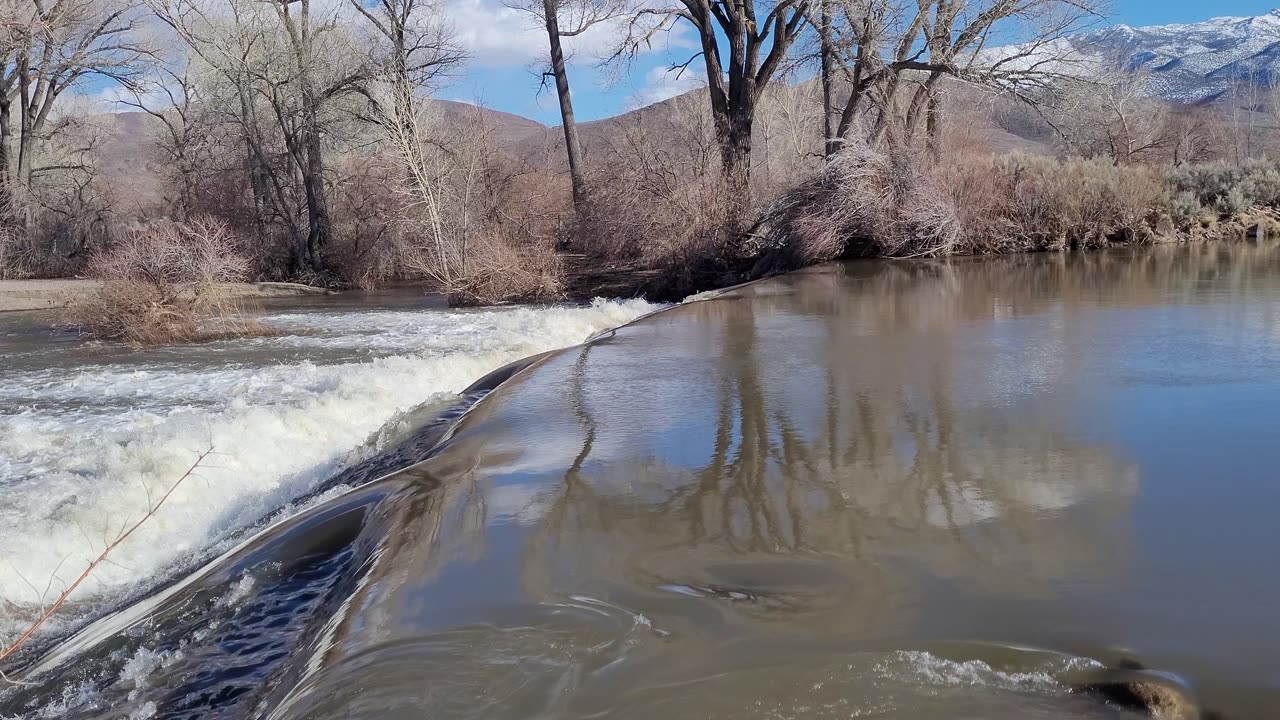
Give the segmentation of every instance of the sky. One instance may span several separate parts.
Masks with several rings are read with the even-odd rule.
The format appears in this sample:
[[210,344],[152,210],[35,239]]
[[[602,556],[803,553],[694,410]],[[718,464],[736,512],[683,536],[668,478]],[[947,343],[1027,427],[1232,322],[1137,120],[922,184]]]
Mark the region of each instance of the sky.
[[1280,0],[1111,0],[1114,10],[1113,21],[1134,26],[1197,22],[1213,17],[1230,16],[1251,16],[1264,14],[1280,6]]
[[[542,72],[546,65],[547,43],[545,31],[535,17],[507,6],[516,0],[443,0],[456,38],[470,58],[450,82],[435,94],[440,98],[483,105],[488,108],[527,117],[549,125],[559,125],[559,108],[552,83],[543,83]],[[656,33],[648,47],[628,64],[603,64],[602,60],[614,50],[621,25],[598,24],[579,36],[566,39],[571,87],[576,114],[580,122],[601,119],[662,100],[703,85],[704,70],[700,59],[696,59],[682,72],[671,71],[672,66],[688,62],[698,50],[697,38],[682,21],[667,32]],[[1110,0],[1112,12],[1100,25],[1123,23],[1134,26],[1195,22],[1221,16],[1247,16],[1264,14],[1280,6],[1280,0]],[[132,109],[116,101],[126,93],[111,83],[94,82],[83,89],[86,99],[114,111]]]
[[[437,95],[447,99],[480,103],[490,108],[528,117],[549,125],[559,124],[557,98],[550,84],[540,89],[542,64],[546,53],[546,33],[531,18],[505,6],[501,0],[450,0],[455,26],[472,60],[452,84]],[[601,27],[572,40],[569,72],[576,114],[581,121],[603,118],[669,97],[698,86],[702,68],[699,59],[678,77],[668,67],[688,60],[696,51],[696,40],[686,28],[658,37],[653,47],[627,68],[601,68],[599,58],[611,50],[611,28]],[[1113,13],[1104,24],[1124,23],[1135,26],[1203,21],[1211,17],[1260,15],[1280,6],[1279,0],[1111,0]]]
[[[542,77],[547,51],[547,35],[536,18],[505,6],[501,0],[447,0],[455,32],[470,56],[470,62],[453,84],[437,94],[440,98],[479,103],[491,108],[520,115],[549,124],[559,124],[558,100],[549,79],[544,87]],[[683,73],[669,72],[670,65],[688,60],[698,51],[696,36],[684,25],[655,35],[648,47],[627,65],[605,65],[602,60],[612,53],[623,21],[591,27],[585,34],[564,40],[570,60],[570,82],[576,113],[580,120],[599,119],[670,97],[697,86],[700,66],[696,63]]]

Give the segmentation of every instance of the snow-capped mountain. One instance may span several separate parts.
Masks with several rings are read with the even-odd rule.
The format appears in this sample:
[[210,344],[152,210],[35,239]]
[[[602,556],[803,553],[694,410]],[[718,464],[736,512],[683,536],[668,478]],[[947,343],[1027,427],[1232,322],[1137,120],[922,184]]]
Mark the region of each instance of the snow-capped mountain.
[[1127,63],[1129,68],[1146,72],[1149,92],[1168,100],[1181,103],[1197,103],[1217,99],[1244,82],[1266,87],[1280,82],[1280,9],[1255,17],[1220,17],[1193,24],[1176,24],[1136,28],[1120,25],[1070,38],[1070,42],[1080,53]]

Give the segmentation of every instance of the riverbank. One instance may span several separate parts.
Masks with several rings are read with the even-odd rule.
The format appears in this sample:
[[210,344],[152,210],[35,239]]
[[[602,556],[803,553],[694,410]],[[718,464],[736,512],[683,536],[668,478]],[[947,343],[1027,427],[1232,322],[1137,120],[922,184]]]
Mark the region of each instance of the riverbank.
[[[1274,238],[1280,231],[1280,174],[1273,163],[1256,161],[1176,167],[1121,165],[1098,159],[962,155],[902,171],[880,150],[852,147],[827,163],[816,176],[760,202],[751,212],[754,219],[740,224],[710,205],[679,225],[655,225],[637,233],[624,219],[591,225],[575,246],[593,259],[564,263],[570,297],[589,295],[597,289],[667,301],[830,261],[857,258],[897,258],[999,255],[1086,250],[1216,241],[1230,242]],[[599,239],[632,232],[630,242],[603,242]]]
[[[828,260],[808,261],[798,258],[792,248],[776,243],[767,247],[757,247],[736,256],[726,255],[680,272],[581,256],[571,256],[566,262],[564,298],[574,302],[587,302],[594,298],[643,298],[653,302],[678,302],[691,295],[721,290],[749,282],[770,278],[835,260],[886,260],[903,259],[886,256],[869,256],[853,251]],[[935,259],[980,259],[994,256],[1023,255],[1029,256],[1149,248],[1164,246],[1274,242],[1280,237],[1280,216],[1268,209],[1220,221],[1214,220],[1185,231],[1161,227],[1159,233],[1154,229],[1139,240],[1084,247],[1025,248],[1009,252],[965,252],[942,255]]]
[[[253,538],[230,537],[175,572],[161,596],[100,608],[102,619],[11,674],[28,683],[0,696],[1,714],[94,717],[101,706],[150,703],[157,715],[212,714],[323,718],[385,717],[387,707],[439,707],[443,716],[533,716],[647,718],[676,707],[672,717],[811,715],[817,704],[851,714],[1051,719],[1103,718],[1111,679],[1168,686],[1224,717],[1271,717],[1280,703],[1264,669],[1275,666],[1276,630],[1255,598],[1275,595],[1275,579],[1256,572],[1275,540],[1265,470],[1277,461],[1266,440],[1279,389],[1268,373],[1277,319],[1259,311],[1279,294],[1275,247],[1235,243],[1114,252],[1013,255],[967,261],[851,262],[775,278],[626,324],[651,308],[635,304],[421,313],[415,296],[404,309],[335,317],[274,316],[272,323],[299,332],[235,348],[191,347],[219,366],[234,358],[240,377],[196,384],[190,358],[130,356],[112,392],[103,392],[99,356],[70,387],[96,404],[117,397],[192,404],[190,398],[220,398],[226,407],[190,406],[213,419],[162,445],[185,448],[212,435],[225,453],[206,482],[185,485],[102,579],[114,598],[146,571],[157,577],[217,529],[285,502],[290,516]],[[499,344],[516,355],[531,337],[567,332],[576,317],[584,326],[623,325],[581,346],[544,355],[498,385],[470,385],[466,414],[450,416],[447,440],[407,455],[435,405],[372,418],[369,405],[403,404],[410,382],[438,384],[442,367],[414,357],[425,349],[447,364],[458,354],[438,342],[453,327],[473,352]],[[79,538],[80,514],[116,515],[146,498],[40,503],[58,517],[29,519],[23,535]],[[343,473],[344,459],[323,461],[337,431],[350,442],[387,417],[357,461],[405,471]],[[85,413],[113,429],[101,441],[106,461],[157,449],[154,437],[123,445],[108,405]],[[47,575],[72,548],[32,544],[13,573]],[[45,433],[68,402],[65,383],[49,383],[33,406],[59,401],[37,427]],[[102,489],[77,457],[60,481]],[[170,433],[174,415],[162,406],[143,429]],[[317,339],[352,362],[335,368],[316,352]],[[1235,587],[1240,593],[1187,593],[1186,587]],[[129,465],[115,491],[132,490],[136,470]],[[370,361],[363,354],[390,342],[390,356]]]
[[[87,298],[102,288],[103,282],[92,279],[41,279],[37,280],[0,280],[0,312],[56,310],[64,308],[76,301]],[[229,299],[239,300],[313,296],[331,294],[328,290],[295,283],[267,282],[251,283],[227,283],[219,286]]]

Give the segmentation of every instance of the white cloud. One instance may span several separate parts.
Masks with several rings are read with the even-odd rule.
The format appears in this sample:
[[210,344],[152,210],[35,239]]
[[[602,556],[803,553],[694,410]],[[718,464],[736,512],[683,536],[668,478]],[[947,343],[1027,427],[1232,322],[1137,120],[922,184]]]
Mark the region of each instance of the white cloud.
[[161,109],[171,106],[171,100],[161,89],[157,88],[142,91],[138,96],[119,85],[110,85],[91,95],[85,97],[92,100],[100,112],[114,113],[139,111],[136,105],[139,101],[148,108]]
[[446,13],[455,29],[455,39],[472,55],[472,62],[483,65],[508,65],[523,64],[538,59],[546,53],[545,31],[540,35],[534,18],[528,14],[505,6],[493,0],[450,0]]
[[[548,53],[546,32],[539,19],[529,13],[508,7],[499,0],[448,0],[446,12],[453,26],[455,37],[470,54],[473,64],[485,66],[525,65],[545,61]],[[578,62],[594,62],[606,57],[614,51],[628,26],[630,19],[623,17],[592,26],[580,35],[564,38],[565,52]],[[679,26],[642,51],[646,53],[663,52],[670,47],[688,47],[692,42],[685,27]]]
[[635,99],[637,107],[653,104],[705,86],[706,82],[701,66],[696,63],[682,70],[678,68],[673,69],[666,66],[654,67],[645,74],[643,86],[637,90]]

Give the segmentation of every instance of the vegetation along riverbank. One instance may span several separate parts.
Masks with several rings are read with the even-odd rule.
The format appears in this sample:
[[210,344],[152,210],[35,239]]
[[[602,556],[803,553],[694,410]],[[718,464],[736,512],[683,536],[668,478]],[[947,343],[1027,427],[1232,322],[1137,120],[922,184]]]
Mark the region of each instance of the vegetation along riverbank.
[[[226,324],[236,311],[209,288],[232,282],[281,280],[329,289],[411,281],[466,305],[638,295],[667,300],[831,259],[1047,251],[1265,235],[1280,211],[1280,165],[1267,158],[1280,136],[1271,90],[1247,73],[1210,93],[1178,94],[1157,71],[1107,50],[1093,29],[1106,22],[1101,3],[1060,0],[924,2],[769,3],[726,5],[721,15],[597,0],[508,9],[547,33],[548,67],[560,113],[557,127],[468,103],[440,99],[452,78],[481,60],[444,5],[401,0],[378,5],[279,12],[250,3],[227,15],[205,0],[77,0],[74,14],[21,7],[4,21],[0,55],[14,60],[11,87],[44,88],[0,106],[0,275],[7,278],[92,277],[103,284],[92,300],[73,309],[67,320],[94,336],[149,341],[205,335],[211,319],[224,318],[216,334],[263,331]],[[702,51],[669,69],[682,84],[619,115],[578,123],[562,40],[593,32],[595,59],[620,73],[647,59],[656,37],[699,37]],[[68,90],[89,79],[111,86],[109,109]]]

